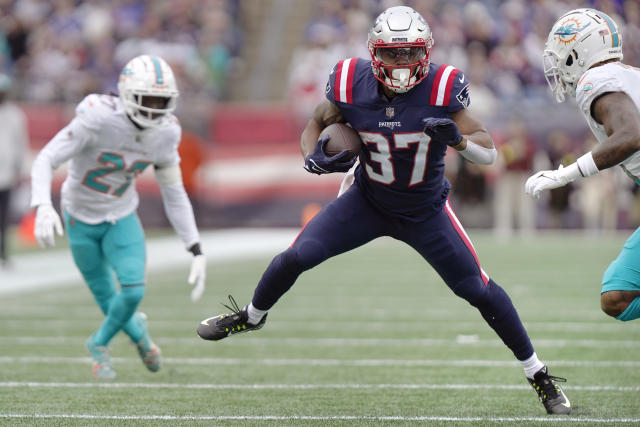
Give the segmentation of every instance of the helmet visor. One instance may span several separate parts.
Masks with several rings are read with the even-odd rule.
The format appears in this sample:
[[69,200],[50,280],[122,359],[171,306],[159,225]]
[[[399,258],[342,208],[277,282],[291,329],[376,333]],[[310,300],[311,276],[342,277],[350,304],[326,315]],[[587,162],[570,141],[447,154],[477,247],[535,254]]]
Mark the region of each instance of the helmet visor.
[[416,63],[420,61],[426,57],[426,49],[423,47],[381,47],[376,50],[376,56],[384,65],[408,65]]

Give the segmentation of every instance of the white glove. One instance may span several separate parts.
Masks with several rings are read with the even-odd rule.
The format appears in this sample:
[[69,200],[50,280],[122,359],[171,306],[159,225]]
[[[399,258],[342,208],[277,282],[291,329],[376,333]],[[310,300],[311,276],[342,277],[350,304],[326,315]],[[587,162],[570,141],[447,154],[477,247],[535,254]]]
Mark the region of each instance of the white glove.
[[204,292],[205,288],[206,268],[206,259],[205,255],[201,254],[193,257],[191,265],[190,272],[188,279],[188,284],[195,285],[191,293],[191,301],[195,302],[199,300]]
[[548,190],[557,188],[565,185],[573,181],[577,178],[582,176],[576,163],[574,163],[565,168],[561,164],[557,170],[549,170],[541,171],[528,178],[525,184],[525,193],[529,194],[535,198],[539,198],[540,194],[543,190]]
[[40,247],[44,248],[55,245],[55,241],[54,230],[61,237],[63,234],[63,229],[60,217],[59,216],[51,204],[42,204],[37,207],[35,222],[34,234]]

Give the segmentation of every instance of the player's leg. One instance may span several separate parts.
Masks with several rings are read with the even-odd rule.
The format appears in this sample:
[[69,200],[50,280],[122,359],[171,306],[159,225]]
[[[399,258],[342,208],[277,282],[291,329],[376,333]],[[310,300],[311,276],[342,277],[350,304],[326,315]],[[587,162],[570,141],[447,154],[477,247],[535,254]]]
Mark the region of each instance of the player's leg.
[[604,274],[601,295],[601,308],[605,313],[622,321],[628,321],[640,318],[640,227],[626,241],[619,255],[610,265]]
[[475,250],[471,242],[447,201],[444,210],[424,222],[405,229],[402,235],[395,236],[411,245],[429,262],[455,294],[463,298],[479,310],[485,320],[522,364],[529,382],[536,385],[538,393],[544,393],[543,403],[549,413],[568,413],[570,408],[568,400],[560,388],[555,384],[555,380],[562,380],[548,375],[545,365],[537,358],[527,333],[511,300],[505,291],[482,270]]
[[121,288],[120,292],[111,304],[110,309],[101,329],[106,339],[110,339],[121,329],[127,334],[135,345],[144,364],[152,372],[158,371],[160,367],[160,350],[152,341],[148,330],[146,314],[135,312],[145,293],[145,282],[146,250],[143,230],[137,215],[134,213],[118,221],[110,227],[103,240],[103,250],[119,281]]
[[[117,294],[112,272],[104,256],[101,246],[101,240],[107,228],[105,224],[90,225],[77,221],[65,212],[64,219],[71,252],[75,263],[93,295],[96,302],[102,311],[106,315],[112,300]],[[94,376],[103,379],[114,379],[115,375],[107,346],[103,344],[97,344],[94,340],[95,333],[87,339],[86,346],[94,360],[93,371]]]
[[6,265],[8,260],[7,247],[7,234],[9,211],[10,194],[11,192],[10,189],[0,190],[0,264],[1,262],[0,268]]
[[330,203],[307,224],[289,248],[275,257],[265,271],[255,290],[251,303],[244,310],[237,307],[230,307],[235,314],[216,316],[202,321],[197,332],[203,339],[218,340],[232,334],[262,327],[266,318],[266,313],[295,282],[301,273],[314,267],[330,257],[346,252],[388,233],[389,222],[363,197],[358,187],[354,185],[347,192]]

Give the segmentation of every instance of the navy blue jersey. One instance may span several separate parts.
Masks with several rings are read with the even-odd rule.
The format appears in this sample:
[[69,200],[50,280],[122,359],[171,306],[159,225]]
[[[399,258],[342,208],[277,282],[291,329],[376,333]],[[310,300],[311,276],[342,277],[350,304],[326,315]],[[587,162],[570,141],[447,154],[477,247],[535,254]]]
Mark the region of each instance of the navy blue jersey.
[[326,97],[339,108],[344,118],[361,135],[363,146],[359,157],[360,163],[355,175],[357,184],[361,187],[368,200],[385,212],[409,218],[419,218],[441,209],[451,187],[444,175],[444,159],[447,144],[433,142],[423,131],[422,119],[428,117],[447,117],[469,105],[469,84],[462,72],[451,66],[431,64],[426,78],[406,93],[400,94],[389,100],[379,88],[379,82],[372,73],[370,60],[351,58],[339,62],[332,71],[326,89]]

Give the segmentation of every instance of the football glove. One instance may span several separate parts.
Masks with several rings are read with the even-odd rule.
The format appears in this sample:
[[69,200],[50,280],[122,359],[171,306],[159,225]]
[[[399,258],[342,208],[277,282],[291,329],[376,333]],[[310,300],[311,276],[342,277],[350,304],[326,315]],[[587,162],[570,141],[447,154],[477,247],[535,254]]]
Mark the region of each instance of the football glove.
[[538,172],[527,179],[525,186],[525,193],[529,194],[535,198],[539,198],[540,194],[543,190],[551,190],[565,185],[575,180],[575,179],[581,175],[575,163],[565,168],[561,164],[557,170],[547,170]]
[[453,120],[446,118],[440,118],[430,117],[421,120],[424,126],[424,133],[430,137],[434,141],[446,144],[450,146],[456,146],[461,142],[463,138],[459,131],[457,126]]
[[44,248],[56,245],[55,244],[55,239],[54,232],[61,236],[63,235],[63,229],[60,217],[59,216],[51,204],[42,204],[37,207],[35,222],[34,234],[40,247]]
[[304,167],[307,171],[318,175],[336,172],[346,172],[352,167],[356,160],[357,156],[347,160],[346,159],[351,153],[347,150],[343,151],[333,156],[329,156],[324,152],[324,148],[330,137],[326,136],[318,140],[315,148],[312,154],[306,156]]
[[205,255],[201,254],[193,257],[190,269],[190,273],[188,279],[188,283],[194,287],[192,290],[190,297],[192,302],[195,302],[199,300],[203,294],[205,289],[206,269],[206,259]]

